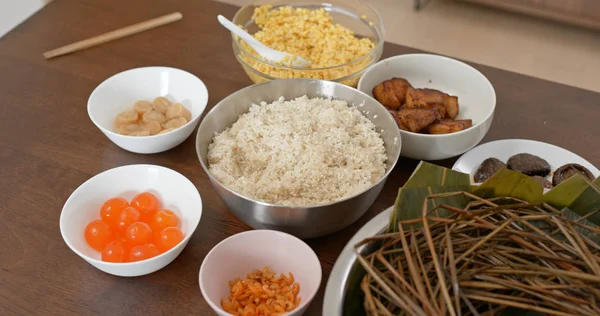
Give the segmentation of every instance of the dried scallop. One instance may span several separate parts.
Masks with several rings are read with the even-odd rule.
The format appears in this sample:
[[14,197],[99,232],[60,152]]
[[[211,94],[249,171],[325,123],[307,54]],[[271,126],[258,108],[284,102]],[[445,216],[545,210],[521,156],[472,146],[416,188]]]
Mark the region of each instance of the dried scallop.
[[125,111],[120,113],[116,118],[116,123],[117,127],[120,127],[121,125],[135,123],[138,121],[139,117],[139,113],[133,110],[127,110]]
[[128,136],[150,136],[150,132],[146,130],[141,131],[135,132],[128,134]]
[[167,119],[170,119],[178,117],[182,117],[189,121],[191,120],[191,114],[183,105],[179,103],[175,103],[168,108],[166,115]]
[[155,121],[151,121],[142,125],[143,132],[144,131],[148,131],[150,135],[154,135],[158,133],[162,130],[162,128],[161,124]]
[[161,113],[165,114],[171,104],[171,103],[167,98],[163,97],[156,97],[152,103],[152,105],[153,109]]
[[151,102],[143,100],[138,101],[133,105],[133,109],[122,112],[116,118],[116,131],[121,134],[132,136],[147,136],[167,133],[184,125],[191,120],[191,113],[182,104],[178,103],[173,104],[165,97],[157,97]]
[[142,127],[137,124],[124,124],[119,127],[119,133],[126,135],[130,135],[129,134],[142,131]]
[[172,131],[176,129],[174,128],[167,128],[163,130],[158,133],[159,134],[164,134]]
[[163,127],[166,128],[178,128],[186,124],[187,122],[187,120],[185,118],[181,117],[175,117],[164,123]]
[[137,101],[134,105],[133,107],[134,111],[135,111],[142,114],[151,111],[153,108],[153,104],[147,101],[141,100],[143,101]]
[[160,124],[164,123],[166,120],[165,115],[157,111],[153,110],[142,115],[142,119],[144,123],[153,122],[151,121],[157,122]]

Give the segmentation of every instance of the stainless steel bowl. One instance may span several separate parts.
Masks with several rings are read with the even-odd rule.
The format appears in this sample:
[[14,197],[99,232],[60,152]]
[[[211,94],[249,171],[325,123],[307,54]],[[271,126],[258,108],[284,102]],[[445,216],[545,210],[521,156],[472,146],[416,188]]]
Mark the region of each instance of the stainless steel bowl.
[[[339,83],[310,79],[279,79],[247,87],[232,94],[221,101],[209,112],[201,123],[197,133],[196,144],[197,153],[202,167],[208,175],[214,188],[230,209],[239,219],[255,229],[271,229],[286,232],[302,238],[310,238],[326,235],[337,231],[351,224],[364,214],[373,203],[382,189],[389,174],[399,158],[401,147],[400,133],[393,118],[383,106],[371,97],[353,88]],[[336,202],[314,206],[290,206],[270,204],[244,196],[223,185],[209,172],[206,158],[209,146],[215,134],[223,131],[237,121],[239,116],[247,112],[252,104],[264,101],[270,103],[282,96],[287,99],[304,96],[312,97],[329,97],[345,101],[356,106],[374,123],[384,142],[388,159],[386,163],[387,170],[383,178],[375,184],[363,192]]]

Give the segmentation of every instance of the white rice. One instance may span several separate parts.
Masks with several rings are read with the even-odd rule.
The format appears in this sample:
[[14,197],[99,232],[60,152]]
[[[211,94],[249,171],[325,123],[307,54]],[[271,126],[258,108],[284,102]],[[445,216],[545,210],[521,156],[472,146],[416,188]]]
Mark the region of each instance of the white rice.
[[270,104],[263,102],[259,105],[253,104],[248,113],[242,115],[230,128],[215,136],[208,149],[208,159],[209,169],[213,176],[230,189],[248,197],[274,204],[294,206],[309,206],[336,201],[363,191],[380,180],[385,173],[387,157],[383,141],[375,129],[374,124],[357,109],[343,101],[318,98],[310,99],[304,96],[286,102],[283,97]]

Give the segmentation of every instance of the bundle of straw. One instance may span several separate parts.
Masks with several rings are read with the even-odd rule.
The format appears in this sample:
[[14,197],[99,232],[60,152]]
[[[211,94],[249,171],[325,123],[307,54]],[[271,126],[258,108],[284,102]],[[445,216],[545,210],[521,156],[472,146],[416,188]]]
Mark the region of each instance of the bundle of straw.
[[[486,200],[465,192],[432,195],[424,201],[422,218],[398,222],[399,232],[380,235],[367,239],[356,245],[355,250],[359,261],[366,271],[360,287],[365,295],[365,311],[370,315],[496,315],[505,309],[511,307],[554,315],[600,315],[600,247],[597,242],[600,230],[582,218],[572,221],[559,211],[546,204],[530,204],[511,198],[497,198]],[[426,209],[428,200],[462,194],[472,200],[465,209],[461,209],[441,204],[430,210]],[[376,241],[382,246],[369,255],[360,254],[357,247]]]

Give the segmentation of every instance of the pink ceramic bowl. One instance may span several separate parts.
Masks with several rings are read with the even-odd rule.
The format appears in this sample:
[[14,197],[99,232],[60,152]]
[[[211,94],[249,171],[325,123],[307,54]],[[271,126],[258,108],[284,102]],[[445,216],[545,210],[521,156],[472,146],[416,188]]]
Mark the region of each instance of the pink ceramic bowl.
[[291,271],[300,287],[299,295],[301,302],[297,308],[286,315],[300,316],[305,312],[318,290],[320,285],[322,275],[320,262],[313,250],[301,240],[291,235],[281,232],[270,230],[253,230],[234,235],[217,244],[206,256],[201,266],[199,274],[199,282],[202,295],[214,311],[221,316],[230,315],[221,308],[221,299],[229,297],[230,291],[229,281],[239,277],[243,278],[249,273],[256,269],[261,269],[269,265],[271,272],[287,274]]

